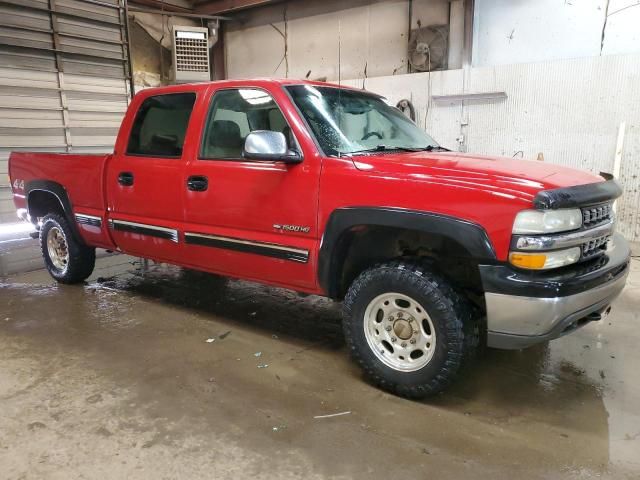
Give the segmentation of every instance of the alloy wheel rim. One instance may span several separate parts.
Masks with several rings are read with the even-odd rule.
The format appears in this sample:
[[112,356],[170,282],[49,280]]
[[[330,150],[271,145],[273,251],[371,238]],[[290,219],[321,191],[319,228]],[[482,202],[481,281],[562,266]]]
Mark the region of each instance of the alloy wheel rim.
[[378,296],[371,301],[365,310],[364,319],[364,333],[370,348],[377,358],[389,367],[397,371],[408,372],[416,371],[426,366],[431,360],[434,354],[436,345],[436,335],[433,323],[427,312],[419,302],[406,295],[393,292],[389,292]]
[[60,228],[53,226],[55,227],[50,228],[47,234],[47,248],[49,257],[54,267],[62,272],[68,267],[69,255],[68,248],[65,235]]

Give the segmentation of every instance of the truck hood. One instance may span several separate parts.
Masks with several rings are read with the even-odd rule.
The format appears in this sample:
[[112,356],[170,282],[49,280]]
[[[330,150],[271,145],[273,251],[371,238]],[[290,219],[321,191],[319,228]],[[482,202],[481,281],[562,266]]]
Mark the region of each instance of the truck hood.
[[392,177],[398,177],[430,183],[448,184],[486,190],[518,198],[530,202],[539,191],[604,181],[602,177],[584,171],[538,161],[447,152],[401,152],[352,157],[355,167],[360,170]]

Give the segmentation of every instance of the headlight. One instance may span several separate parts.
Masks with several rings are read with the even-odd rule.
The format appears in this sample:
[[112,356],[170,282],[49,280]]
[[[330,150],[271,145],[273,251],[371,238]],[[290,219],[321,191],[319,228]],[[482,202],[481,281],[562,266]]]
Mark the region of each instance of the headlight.
[[567,249],[552,251],[531,253],[527,252],[510,252],[509,257],[510,263],[517,267],[527,269],[538,270],[542,270],[560,267],[575,263],[580,259],[581,251],[580,247],[575,247]]
[[582,226],[582,213],[580,209],[560,209],[556,210],[525,210],[518,213],[513,226],[513,234],[539,234],[560,232],[578,229]]

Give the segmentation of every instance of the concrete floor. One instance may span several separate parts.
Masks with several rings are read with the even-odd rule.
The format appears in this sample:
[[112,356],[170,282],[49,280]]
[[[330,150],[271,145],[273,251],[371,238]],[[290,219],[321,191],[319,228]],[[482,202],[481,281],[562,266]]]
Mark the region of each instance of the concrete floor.
[[[58,286],[42,271],[11,276],[0,283],[0,479],[139,478],[421,478],[456,479],[591,478],[640,478],[640,334],[637,328],[640,312],[640,261],[634,260],[629,284],[609,318],[562,339],[521,352],[490,351],[445,394],[420,403],[397,398],[367,385],[346,354],[341,333],[339,307],[325,300],[243,282],[226,280],[158,265],[144,271],[128,257],[114,256],[98,260],[98,267],[86,286]],[[313,418],[348,411],[343,416]]]

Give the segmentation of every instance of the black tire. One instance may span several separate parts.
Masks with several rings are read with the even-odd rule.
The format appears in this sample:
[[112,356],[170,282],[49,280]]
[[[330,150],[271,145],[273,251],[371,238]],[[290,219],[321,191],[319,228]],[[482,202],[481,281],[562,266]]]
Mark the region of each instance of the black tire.
[[[404,262],[394,262],[377,266],[361,273],[352,284],[348,291],[343,304],[343,326],[347,344],[352,356],[364,371],[366,377],[378,387],[403,397],[412,398],[421,398],[441,392],[456,378],[462,364],[478,343],[475,312],[467,298],[454,290],[444,277],[426,267]],[[426,365],[414,371],[401,371],[383,363],[368,342],[365,333],[365,312],[368,306],[375,298],[390,291],[410,297],[423,306],[431,320],[435,333],[436,343],[432,356]]]
[[[95,249],[87,246],[79,242],[76,238],[67,220],[61,215],[52,213],[45,216],[42,220],[42,225],[40,229],[40,245],[46,268],[52,277],[60,283],[69,284],[73,284],[83,282],[93,271],[95,264]],[[63,268],[56,266],[50,255],[47,244],[47,240],[49,233],[53,228],[62,233],[68,252],[68,260]]]

